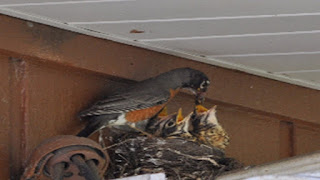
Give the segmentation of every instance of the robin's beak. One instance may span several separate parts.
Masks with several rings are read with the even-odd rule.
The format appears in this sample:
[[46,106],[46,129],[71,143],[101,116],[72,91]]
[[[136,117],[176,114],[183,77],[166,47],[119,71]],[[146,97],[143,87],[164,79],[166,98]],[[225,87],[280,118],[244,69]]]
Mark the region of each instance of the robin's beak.
[[200,91],[198,91],[196,95],[196,105],[198,105],[203,103],[205,99],[206,92]]

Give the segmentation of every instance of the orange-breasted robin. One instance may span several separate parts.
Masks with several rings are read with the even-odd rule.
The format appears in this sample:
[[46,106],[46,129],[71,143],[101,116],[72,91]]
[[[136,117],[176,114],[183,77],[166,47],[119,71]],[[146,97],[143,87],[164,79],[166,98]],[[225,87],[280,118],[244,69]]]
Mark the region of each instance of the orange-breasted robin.
[[88,124],[84,129],[78,133],[78,136],[87,137],[96,131],[101,129],[107,126],[132,124],[158,116],[158,114],[165,106],[180,90],[185,89],[190,91],[195,94],[197,104],[201,103],[204,99],[204,95],[210,82],[207,76],[203,72],[189,68],[178,68],[161,74],[155,77],[153,77],[137,83],[127,89],[120,92],[115,92],[102,101],[99,101],[89,108],[79,113],[79,117],[82,119],[88,119]]

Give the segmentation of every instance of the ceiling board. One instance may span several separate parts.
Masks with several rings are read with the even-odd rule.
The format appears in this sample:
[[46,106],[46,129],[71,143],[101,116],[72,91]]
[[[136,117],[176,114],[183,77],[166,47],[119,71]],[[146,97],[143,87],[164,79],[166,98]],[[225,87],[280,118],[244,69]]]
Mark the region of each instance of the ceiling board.
[[320,69],[319,71],[311,72],[301,72],[286,74],[285,73],[283,74],[291,78],[298,79],[308,79],[308,80],[316,83],[320,83]]
[[0,3],[0,5],[8,5],[12,4],[31,3],[50,2],[61,2],[65,0],[1,0]]
[[[282,17],[260,18],[241,19],[219,20],[202,20],[184,21],[162,22],[153,22],[131,23],[118,23],[96,24],[79,24],[78,26],[97,30],[103,32],[108,32],[120,35],[128,38],[137,39],[146,39],[169,38],[184,37],[221,35],[240,34],[270,33],[275,32],[311,31],[312,30],[319,29],[320,21],[320,14],[318,15],[294,17]],[[141,33],[130,33],[131,30],[138,30],[143,32]],[[278,26],[273,26],[274,24],[278,24]]]
[[0,7],[20,7],[43,6],[60,5],[73,4],[81,4],[86,3],[84,4],[92,3],[96,3],[112,1],[131,1],[129,0],[1,0],[0,3]]
[[153,43],[161,46],[202,55],[214,56],[218,55],[235,54],[262,53],[294,52],[295,51],[320,51],[320,32],[312,34],[304,34],[282,35],[251,36],[247,37],[221,38],[195,39],[185,40],[181,40],[159,41]]
[[315,70],[320,69],[320,52],[317,53],[319,54],[315,54],[293,55],[283,55],[263,56],[241,57],[229,57],[222,58],[226,61],[251,67],[259,69],[263,69],[270,72],[296,71],[309,70]]
[[136,0],[138,1],[118,2],[108,2],[80,4],[52,5],[37,6],[13,7],[13,9],[49,17],[59,20],[69,22],[80,22],[103,21],[114,21],[136,19],[142,20],[145,19],[160,19],[183,18],[206,17],[241,16],[269,15],[268,14],[274,15],[279,14],[305,13],[320,12],[320,1],[314,0],[270,0],[266,1],[246,0],[222,0],[204,0],[200,1],[188,0],[163,0],[159,1],[149,0]]

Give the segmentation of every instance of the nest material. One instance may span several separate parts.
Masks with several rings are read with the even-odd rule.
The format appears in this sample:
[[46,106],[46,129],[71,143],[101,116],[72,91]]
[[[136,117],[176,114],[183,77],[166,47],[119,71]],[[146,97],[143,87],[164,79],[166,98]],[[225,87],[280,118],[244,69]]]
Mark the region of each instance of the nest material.
[[106,174],[106,179],[111,179],[143,174],[152,173],[164,172],[169,180],[174,180],[179,179],[183,180],[200,179],[215,179],[215,177],[227,171],[241,168],[243,165],[234,159],[225,157],[224,152],[217,148],[201,144],[181,138],[169,138],[165,139],[158,137],[150,137],[144,136],[138,133],[123,131],[112,128],[109,133],[110,146],[106,148],[110,156],[110,165]]

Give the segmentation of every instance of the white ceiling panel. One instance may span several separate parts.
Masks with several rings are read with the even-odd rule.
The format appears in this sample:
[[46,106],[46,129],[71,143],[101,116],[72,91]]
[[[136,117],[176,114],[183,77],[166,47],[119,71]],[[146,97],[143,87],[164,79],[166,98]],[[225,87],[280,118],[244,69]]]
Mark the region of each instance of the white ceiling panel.
[[300,34],[282,35],[256,35],[258,34],[250,35],[242,35],[242,37],[227,36],[225,37],[221,36],[204,38],[200,37],[192,37],[188,39],[184,40],[174,39],[170,40],[156,41],[152,41],[152,43],[165,47],[182,51],[203,55],[214,55],[220,57],[216,55],[248,54],[257,53],[274,53],[283,52],[306,51],[320,51],[320,30],[315,33],[306,34],[304,33]]
[[102,2],[98,3],[54,5],[32,6],[26,6],[12,7],[13,9],[49,17],[62,21],[73,22],[115,21],[126,20],[139,20],[162,19],[183,18],[206,17],[242,16],[271,15],[281,14],[304,13],[320,12],[320,1],[316,0],[270,0],[266,1],[248,0],[202,0],[198,1],[190,0],[163,0],[159,1],[151,0],[132,0],[134,1],[114,2]]
[[[63,0],[1,0],[0,3],[0,7],[21,7],[40,6],[44,6],[57,5],[76,4],[87,3],[85,4],[92,3],[96,3],[112,1],[118,1],[116,0],[67,0],[69,1]],[[122,0],[117,0],[120,1]],[[123,0],[125,1],[127,0]]]
[[[101,32],[108,32],[129,38],[136,39],[149,39],[168,38],[187,37],[202,36],[225,35],[247,34],[266,33],[286,32],[303,31],[311,31],[319,28],[320,22],[320,13],[317,15],[312,15],[293,17],[278,17],[233,19],[224,20],[218,19],[210,19],[206,18],[193,20],[191,19],[183,21],[180,20],[168,22],[149,22],[111,23],[113,22],[97,24],[79,24],[78,26],[97,30]],[[139,33],[129,33],[133,30],[141,31]],[[273,26],[274,24],[278,24],[278,26]]]
[[266,0],[262,1],[254,0],[160,0],[72,0],[0,0],[0,13],[30,20],[89,35],[112,40],[187,58],[215,65],[238,70],[286,82],[320,90],[320,37],[320,0]]
[[320,70],[316,71],[302,72],[291,73],[285,74],[283,74],[291,78],[298,79],[309,79],[307,80],[312,81],[316,83],[320,83]]
[[17,5],[17,4],[21,4],[24,3],[22,4],[34,3],[38,3],[42,2],[40,3],[49,2],[62,2],[65,0],[1,0],[0,3],[0,5],[6,5],[6,7],[7,7],[14,4]]
[[252,67],[258,69],[263,69],[269,72],[273,72],[278,73],[276,72],[295,71],[316,70],[320,70],[320,52],[316,52],[313,54],[303,54],[305,53],[288,55],[287,54],[283,55],[274,55],[270,54],[258,55],[246,55],[242,57],[224,57],[223,59],[226,61],[231,62],[237,64],[241,64],[245,66]]

